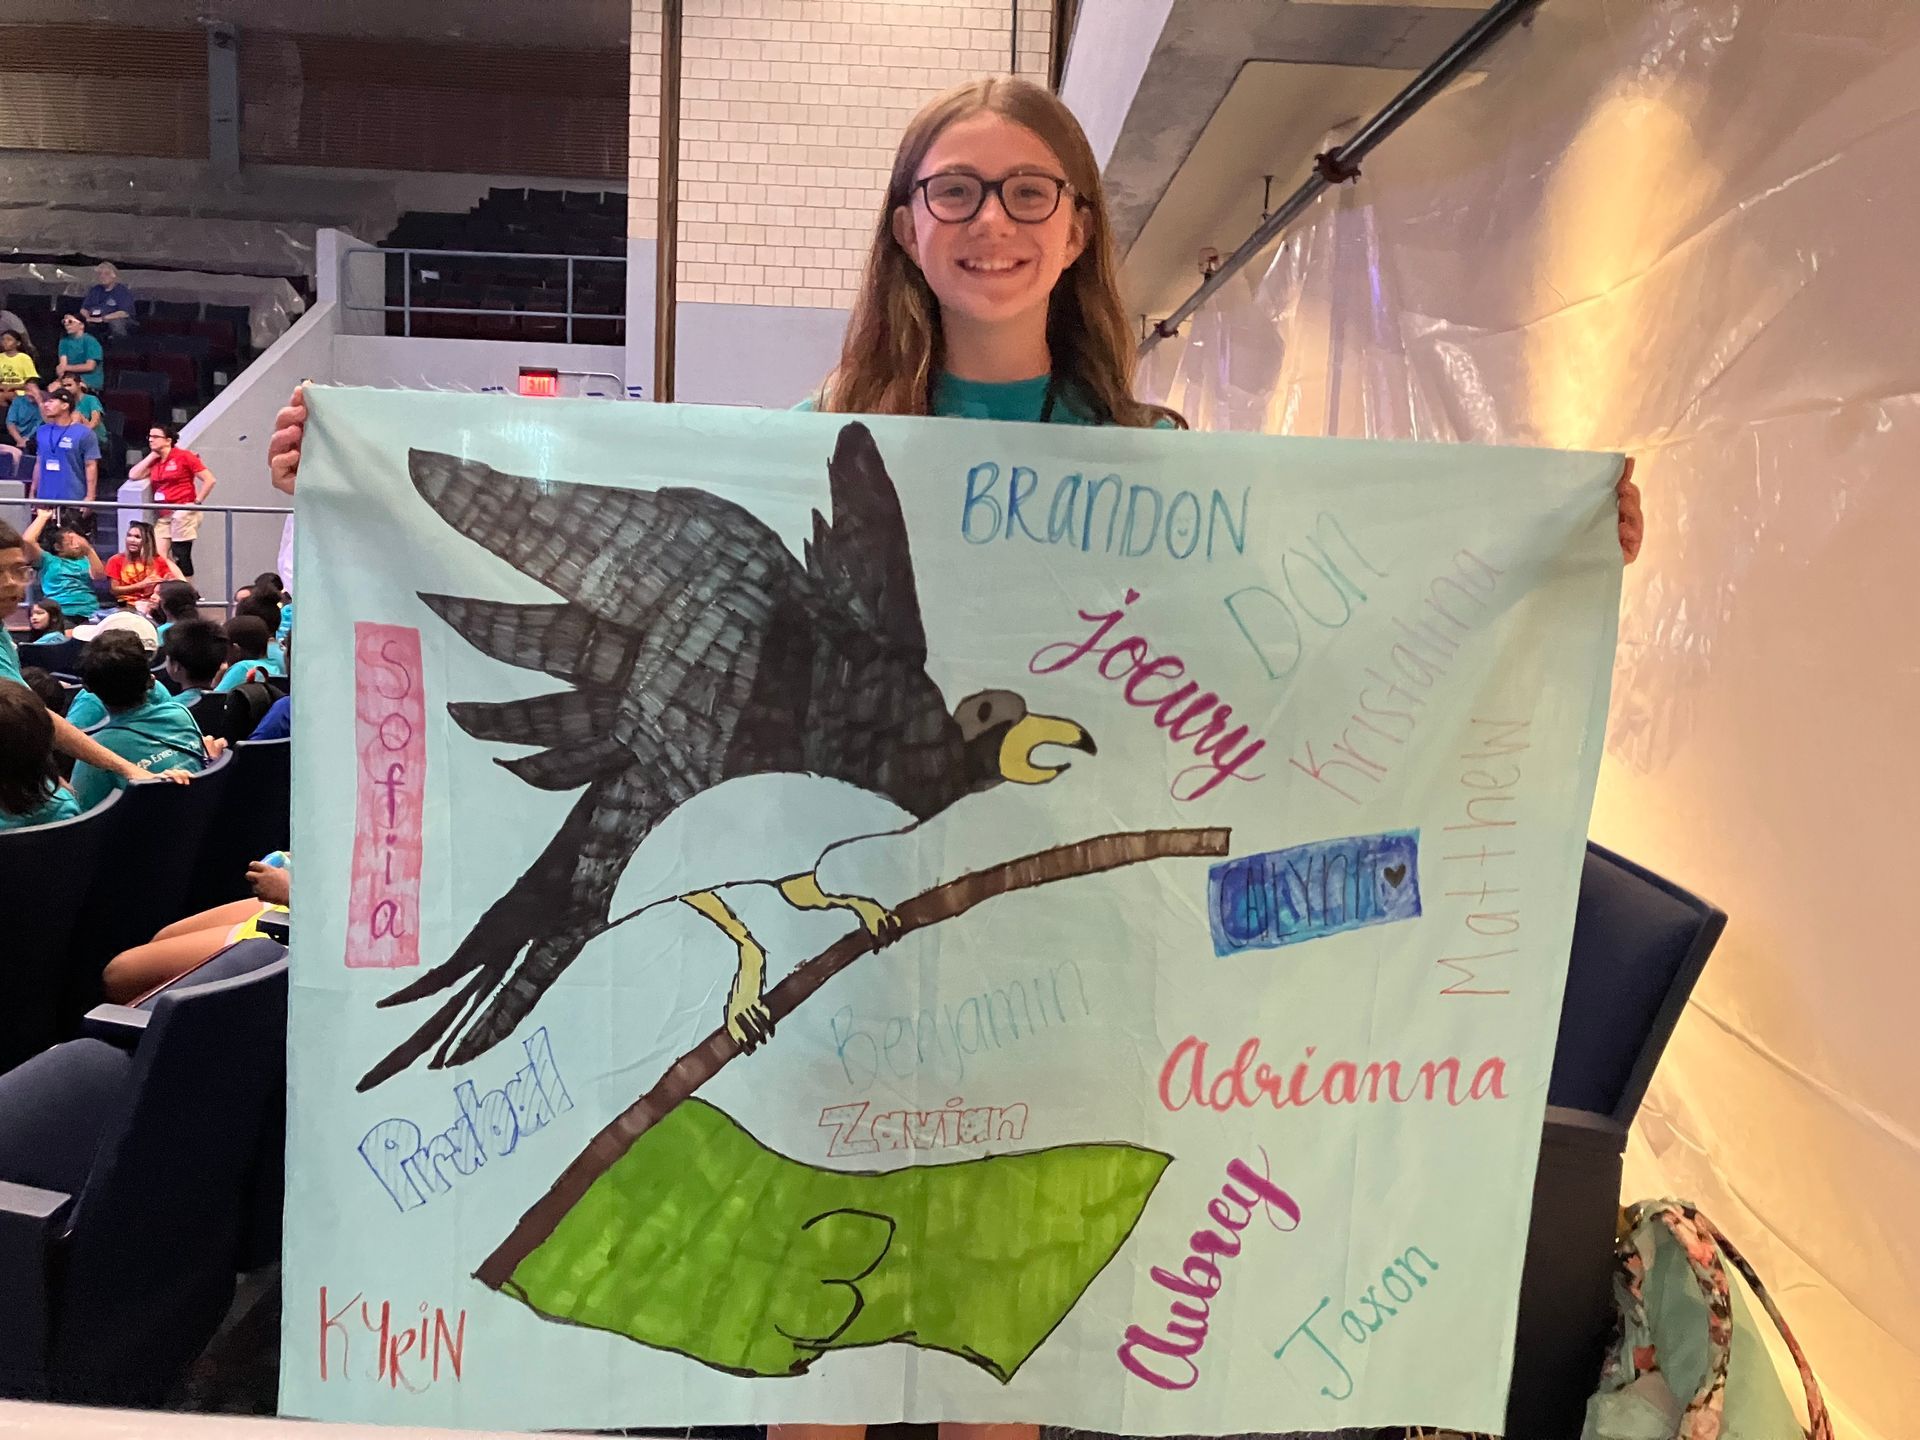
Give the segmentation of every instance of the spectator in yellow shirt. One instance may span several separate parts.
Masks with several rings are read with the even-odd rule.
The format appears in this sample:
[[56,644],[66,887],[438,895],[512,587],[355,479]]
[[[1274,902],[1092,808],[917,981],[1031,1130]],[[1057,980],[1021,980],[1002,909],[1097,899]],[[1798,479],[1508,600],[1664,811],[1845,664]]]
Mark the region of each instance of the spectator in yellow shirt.
[[0,330],[0,385],[17,390],[28,381],[39,379],[34,359],[22,348],[20,334],[11,330]]

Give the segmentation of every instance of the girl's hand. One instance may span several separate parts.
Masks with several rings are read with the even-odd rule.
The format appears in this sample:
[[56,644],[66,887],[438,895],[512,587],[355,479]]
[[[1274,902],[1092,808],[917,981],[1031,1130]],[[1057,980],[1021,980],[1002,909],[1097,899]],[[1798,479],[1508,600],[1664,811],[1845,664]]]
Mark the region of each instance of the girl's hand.
[[308,412],[300,389],[296,388],[287,406],[278,411],[275,421],[275,429],[270,442],[268,459],[272,484],[287,495],[295,492],[301,449]]
[[1639,487],[1631,480],[1635,463],[1633,457],[1627,457],[1623,471],[1616,488],[1618,504],[1618,533],[1624,563],[1629,564],[1635,560],[1641,548],[1644,535],[1644,521]]
[[257,898],[267,903],[290,907],[290,869],[269,866],[259,861],[249,862],[247,874],[249,884]]

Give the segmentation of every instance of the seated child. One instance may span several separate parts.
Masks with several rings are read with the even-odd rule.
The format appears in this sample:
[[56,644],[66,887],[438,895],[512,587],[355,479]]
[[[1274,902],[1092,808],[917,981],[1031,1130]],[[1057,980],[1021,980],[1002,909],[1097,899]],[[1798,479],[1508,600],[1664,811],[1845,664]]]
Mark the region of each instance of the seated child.
[[43,701],[28,686],[9,680],[0,680],[0,830],[24,828],[75,818],[82,812],[74,794],[56,779],[53,763],[53,718]]
[[[146,649],[136,635],[123,630],[110,630],[94,638],[80,664],[81,681],[108,713],[105,722],[89,732],[94,740],[141,769],[156,774],[177,770],[194,773],[219,751],[210,748],[189,712],[153,680]],[[74,766],[73,789],[83,811],[127,782],[83,762]]]
[[227,671],[215,686],[216,691],[229,692],[250,681],[269,679],[284,672],[275,670],[268,658],[271,632],[264,620],[254,615],[239,614],[226,623],[225,630],[231,652]]
[[190,709],[207,693],[213,691],[227,660],[229,642],[219,626],[200,618],[177,621],[168,627],[163,646],[166,676],[176,689],[174,697],[178,703]]

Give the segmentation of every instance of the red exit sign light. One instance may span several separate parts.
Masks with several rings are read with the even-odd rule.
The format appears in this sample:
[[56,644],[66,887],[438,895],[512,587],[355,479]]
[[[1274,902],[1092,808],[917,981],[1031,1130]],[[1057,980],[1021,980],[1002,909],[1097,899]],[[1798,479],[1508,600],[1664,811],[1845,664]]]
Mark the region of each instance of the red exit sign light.
[[557,369],[520,367],[518,379],[518,393],[523,396],[546,397],[555,397],[559,395],[559,373]]

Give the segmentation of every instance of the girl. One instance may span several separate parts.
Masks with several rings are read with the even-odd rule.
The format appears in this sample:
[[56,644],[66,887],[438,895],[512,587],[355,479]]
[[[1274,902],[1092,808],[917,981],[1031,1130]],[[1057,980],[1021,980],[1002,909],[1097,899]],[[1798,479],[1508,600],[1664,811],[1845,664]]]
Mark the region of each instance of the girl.
[[170,626],[181,621],[198,619],[200,597],[192,585],[185,580],[163,580],[155,591],[155,606],[152,617],[157,622],[157,638],[163,642]]
[[1134,344],[1121,294],[1101,180],[1089,143],[1069,110],[1049,91],[1019,79],[984,79],[954,88],[926,105],[908,126],[897,152],[839,364],[812,404],[823,410],[848,413],[927,414],[1061,423],[1185,426],[1175,412],[1135,400],[1131,386]]
[[0,679],[0,831],[42,825],[77,817],[82,812],[73,794],[56,778],[53,766],[55,721],[43,702],[28,686],[9,679]]
[[73,623],[67,617],[61,606],[55,602],[43,599],[34,603],[31,607],[29,615],[30,632],[26,643],[53,642],[64,640]]
[[105,567],[114,599],[124,607],[150,612],[156,590],[163,581],[178,580],[180,575],[165,556],[156,553],[153,529],[147,522],[135,521],[128,524],[124,552],[109,559]]

